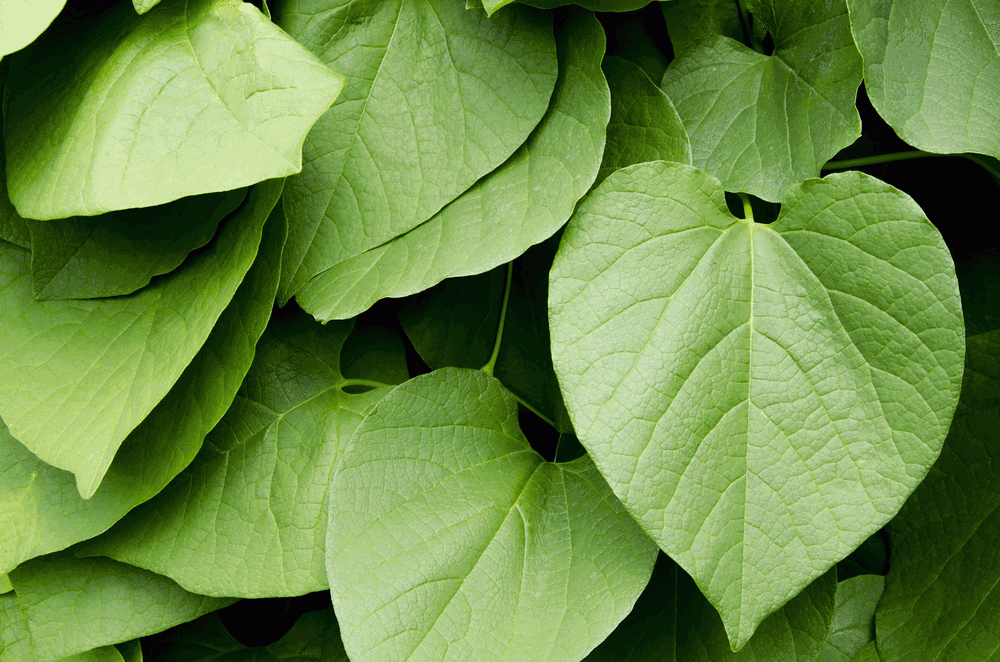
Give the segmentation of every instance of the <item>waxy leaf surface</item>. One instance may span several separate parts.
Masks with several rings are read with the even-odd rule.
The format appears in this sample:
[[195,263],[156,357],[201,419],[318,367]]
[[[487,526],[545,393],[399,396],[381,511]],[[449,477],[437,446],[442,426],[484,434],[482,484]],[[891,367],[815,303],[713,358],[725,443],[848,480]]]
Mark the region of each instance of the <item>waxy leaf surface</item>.
[[547,110],[558,73],[551,15],[515,6],[489,20],[482,10],[466,10],[461,1],[401,0],[291,0],[275,7],[275,21],[323,60],[348,76],[339,102],[318,121],[305,142],[303,173],[289,179],[283,203],[291,228],[278,300],[283,303],[317,275],[415,228],[503,162],[525,141]]
[[176,383],[137,428],[126,437],[95,494],[87,500],[80,497],[73,474],[44,463],[13,437],[0,419],[0,529],[17,531],[18,535],[0,537],[0,571],[12,570],[23,560],[59,550],[103,532],[134,507],[156,494],[193,459],[207,434],[217,424],[233,400],[239,386],[250,367],[256,345],[271,314],[279,276],[281,246],[285,236],[284,217],[276,207],[264,229],[259,255],[205,342]]
[[874,614],[885,585],[885,577],[878,575],[867,574],[852,577],[838,583],[836,594],[836,607],[828,638],[818,657],[819,662],[852,662],[864,647],[875,639]]
[[165,396],[200,349],[257,256],[263,227],[281,192],[281,179],[256,185],[242,207],[227,222],[212,246],[169,275],[129,296],[76,301],[35,301],[32,292],[29,252],[9,244],[0,245],[0,414],[13,436],[45,462],[74,473],[81,497],[93,497],[121,443]]
[[1000,4],[991,0],[848,0],[853,35],[864,60],[865,89],[874,107],[904,141],[920,149],[942,153],[978,152],[1000,158],[1000,32]]
[[228,413],[206,439],[197,457],[164,491],[132,512],[106,534],[79,547],[79,554],[108,556],[170,577],[187,589],[208,596],[266,597],[299,595],[327,588],[324,548],[327,516],[324,498],[332,470],[344,446],[366,412],[389,390],[381,387],[358,394],[346,394],[339,361],[342,346],[351,330],[352,323],[320,325],[303,313],[275,318],[259,343],[255,360]]
[[883,597],[876,613],[877,640],[882,658],[888,662],[915,658],[945,662],[975,660],[1000,661],[1000,589],[1000,481],[997,474],[1000,461],[1000,330],[969,337],[967,365],[961,400],[941,457],[900,513],[889,525],[892,559]]
[[517,401],[497,380],[479,371],[447,368],[412,379],[390,392],[359,426],[331,484],[327,553],[331,592],[346,649],[352,660],[438,660],[442,659],[579,660],[626,616],[650,576],[657,548],[619,504],[587,456],[567,463],[547,463],[531,448],[518,426]]
[[796,0],[760,0],[749,4],[754,13],[754,20],[767,26],[775,42],[772,55],[760,53],[725,35],[704,37],[679,54],[667,69],[662,84],[685,125],[691,142],[694,164],[721,180],[726,191],[745,191],[770,201],[780,201],[787,188],[819,173],[822,164],[860,136],[861,122],[854,102],[862,73],[861,59],[852,40],[845,1],[800,2]]
[[3,0],[0,4],[0,58],[25,47],[37,38],[49,26],[66,4],[66,0]]
[[[12,59],[4,107],[8,185],[12,202],[23,217],[45,220],[160,204],[189,195],[234,189],[300,172],[302,143],[310,127],[335,99],[344,81],[263,16],[255,7],[239,0],[169,0],[138,18],[129,3],[76,7],[43,38]],[[87,55],[67,59],[66,51]]]
[[690,574],[721,614],[735,650],[744,645],[762,620],[858,546],[896,512],[938,455],[957,403],[964,358],[963,319],[953,262],[939,233],[907,195],[866,175],[851,173],[806,182],[787,191],[778,220],[769,226],[730,215],[719,180],[690,166],[655,161],[617,171],[585,199],[569,223],[550,275],[550,316],[554,364],[576,432],[616,494],[656,542]]
[[69,655],[151,634],[194,619],[233,603],[235,599],[213,598],[186,592],[170,579],[105,558],[77,559],[70,551],[29,560],[10,573],[31,637],[32,659],[41,662],[53,661]]

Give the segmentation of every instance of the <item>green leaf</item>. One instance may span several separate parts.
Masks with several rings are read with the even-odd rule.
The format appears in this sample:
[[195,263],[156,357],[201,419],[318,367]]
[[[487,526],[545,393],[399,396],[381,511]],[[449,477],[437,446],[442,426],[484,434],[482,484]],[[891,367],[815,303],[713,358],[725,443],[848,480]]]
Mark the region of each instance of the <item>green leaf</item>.
[[845,0],[816,3],[793,0],[759,0],[750,4],[755,20],[767,26],[776,45],[771,56],[753,50],[725,35],[706,36],[679,54],[666,71],[661,85],[676,107],[690,138],[694,164],[721,180],[726,190],[748,192],[770,201],[780,201],[786,188],[818,175],[822,164],[861,135],[861,122],[854,102],[862,73],[861,59],[852,41]]
[[517,425],[517,401],[497,380],[479,371],[446,368],[415,378],[392,390],[358,428],[330,486],[330,523],[326,549],[332,597],[346,648],[352,660],[498,659],[521,660],[578,660],[603,639],[630,610],[650,575],[657,550],[613,496],[587,456],[567,463],[548,463],[532,450]]
[[119,652],[124,662],[143,662],[141,643],[139,639],[135,639],[130,641],[119,643],[114,646]]
[[717,36],[723,36],[742,43],[746,37],[741,24],[738,5],[731,0],[674,0],[667,2],[661,2],[660,5],[669,34],[671,44],[675,53],[679,54],[694,47],[703,39],[712,39]]
[[731,651],[724,626],[718,614],[700,593],[693,580],[666,556],[660,554],[649,583],[638,600],[634,609],[610,636],[586,658],[586,662],[754,662],[768,660],[787,662],[813,661],[827,636],[833,615],[837,582],[835,572],[826,572],[781,609],[768,617],[743,649],[735,653]]
[[597,181],[602,181],[615,170],[638,163],[656,160],[674,161],[691,165],[692,161],[691,146],[682,122],[669,98],[646,75],[639,67],[628,61],[617,57],[607,57],[603,62],[602,67],[612,91],[612,109],[607,131],[607,144]]
[[48,221],[26,221],[31,234],[33,292],[36,300],[97,298],[130,294],[148,284],[153,276],[168,273],[180,265],[190,252],[207,244],[215,233],[220,221],[238,207],[246,196],[246,188],[185,198],[152,208],[122,210],[94,217],[78,217]]
[[[315,276],[412,230],[510,157],[542,119],[556,83],[557,61],[550,14],[514,8],[488,20],[482,11],[466,11],[458,1],[404,0],[292,0],[275,7],[275,21],[327,63],[334,63],[349,76],[339,102],[319,120],[306,141],[302,174],[289,179],[283,203],[292,230],[286,252],[279,302],[284,303]],[[469,229],[480,232],[478,222]]]
[[889,527],[892,551],[892,560],[884,595],[876,613],[877,637],[882,658],[887,661],[918,659],[946,661],[1000,659],[1000,632],[996,627],[1000,596],[995,588],[1000,580],[1000,483],[996,480],[1000,452],[1000,330],[969,337],[966,372],[961,401],[940,459]]
[[0,662],[23,662],[31,659],[31,647],[28,629],[16,595],[10,592],[0,595]]
[[66,4],[66,0],[3,0],[0,4],[0,57],[13,53],[27,46],[46,30]]
[[327,515],[324,498],[333,468],[349,438],[368,410],[389,390],[380,387],[357,395],[342,390],[349,382],[340,373],[339,358],[342,346],[351,329],[351,322],[320,326],[303,313],[275,317],[258,345],[256,358],[229,411],[207,438],[194,461],[161,493],[132,512],[103,536],[78,546],[78,554],[107,556],[172,578],[188,590],[206,595],[250,597],[295,596],[327,588],[324,548]]
[[849,662],[855,659],[861,650],[868,644],[875,641],[875,630],[874,617],[876,608],[885,586],[885,577],[878,575],[860,575],[838,583],[836,594],[836,608],[829,636],[818,658],[819,662]]
[[[11,200],[23,217],[43,220],[161,204],[189,195],[234,189],[301,171],[301,147],[308,129],[336,97],[344,81],[265,18],[255,7],[240,0],[168,0],[138,19],[129,3],[71,6],[71,11],[41,40],[12,58],[4,106],[8,187]],[[82,55],[67,59],[68,50]]]
[[[650,3],[653,0],[481,0],[482,5],[490,16],[500,9],[515,2],[529,6],[544,9],[553,9],[569,5],[576,5],[589,10],[605,12],[625,12],[639,9]],[[477,1],[471,0],[467,3],[467,7],[478,5]]]
[[324,662],[349,662],[340,638],[336,617],[332,610],[309,612],[300,617],[293,627],[278,641],[266,647],[249,647],[242,644],[231,635],[217,614],[210,614],[188,624],[178,627],[158,638],[157,643],[162,645],[158,658],[166,660],[182,660],[186,662],[256,662],[264,660],[269,662],[317,660]]
[[582,203],[568,225],[550,275],[550,319],[555,369],[577,434],[614,491],[658,545],[688,571],[721,614],[735,650],[747,643],[757,624],[886,523],[920,481],[939,452],[957,402],[964,356],[963,320],[954,265],[939,233],[907,195],[866,175],[852,172],[807,182],[786,192],[778,220],[770,226],[732,217],[719,182],[702,171],[679,164],[656,162],[631,166],[610,176]]
[[877,111],[907,143],[926,151],[944,153],[976,152],[1000,158],[1000,113],[996,101],[1000,96],[1000,5],[991,0],[848,0],[853,36],[864,58],[864,79],[867,93]]
[[58,662],[126,662],[120,651],[114,645],[108,645],[86,651],[68,656],[59,658]]
[[93,497],[121,443],[165,396],[200,349],[256,257],[264,223],[281,193],[281,180],[255,186],[240,211],[229,220],[212,246],[171,274],[129,296],[77,301],[35,301],[31,293],[29,252],[11,245],[0,244],[0,412],[13,436],[45,462],[74,473],[81,497]]
[[13,590],[12,583],[11,585],[9,577],[6,573],[1,575],[0,576],[0,595],[1,595]]
[[44,463],[12,437],[0,419],[0,467],[4,467],[4,479],[0,484],[0,529],[17,531],[19,535],[0,538],[0,570],[12,569],[25,559],[56,551],[105,531],[131,509],[156,494],[193,459],[207,433],[216,425],[232,402],[254,356],[254,349],[272,311],[280,268],[280,254],[285,232],[283,215],[277,207],[264,228],[261,252],[207,339],[174,386],[135,430],[126,438],[92,499],[81,499],[73,475]]
[[133,0],[133,4],[136,12],[139,14],[143,14],[148,11],[161,2],[161,0]]
[[186,592],[170,579],[105,558],[77,559],[69,551],[27,561],[10,574],[31,635],[32,659],[43,662],[164,630],[235,602],[231,599],[207,597]]

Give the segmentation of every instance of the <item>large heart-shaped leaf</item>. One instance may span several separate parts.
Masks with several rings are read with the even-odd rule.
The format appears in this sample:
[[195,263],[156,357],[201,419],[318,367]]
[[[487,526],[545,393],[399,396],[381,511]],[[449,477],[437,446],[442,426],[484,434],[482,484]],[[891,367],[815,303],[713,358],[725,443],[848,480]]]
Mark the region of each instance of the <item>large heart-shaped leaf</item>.
[[241,209],[224,226],[215,243],[169,275],[129,296],[102,299],[35,301],[32,291],[29,251],[0,242],[0,414],[13,436],[46,463],[74,473],[81,496],[88,499],[95,493],[122,442],[168,392],[198,352],[253,263],[258,251],[263,227],[281,192],[282,180],[261,183],[253,189]]
[[944,153],[978,152],[1000,158],[1000,50],[1000,5],[994,0],[848,0],[853,35],[864,60],[865,87],[872,104],[904,141],[923,150]]
[[412,379],[390,392],[358,428],[331,484],[327,552],[331,592],[347,652],[352,660],[578,660],[610,633],[631,608],[649,578],[657,549],[616,500],[587,456],[565,463],[547,463],[531,448],[518,427],[517,401],[497,380],[479,371],[447,368]]
[[[787,187],[819,174],[821,166],[841,149],[851,144],[861,133],[861,121],[854,103],[862,72],[861,59],[852,39],[845,0],[802,2],[798,0],[759,0],[749,3],[755,22],[766,26],[775,41],[772,55],[757,52],[727,36],[704,37],[679,54],[664,74],[663,89],[672,100],[690,136],[694,164],[720,179],[727,190],[748,192],[771,201],[779,201]],[[730,3],[730,11],[736,12],[735,3]]]
[[581,204],[565,232],[550,275],[550,314],[554,364],[576,432],[616,494],[663,550],[687,570],[721,613],[735,650],[746,643],[759,622],[865,540],[895,513],[938,455],[957,402],[964,357],[963,319],[954,265],[940,235],[907,195],[866,175],[852,173],[808,181],[787,191],[778,220],[769,226],[730,215],[720,182],[702,171],[679,164],[657,162],[628,167],[612,175]]
[[557,65],[551,15],[514,7],[489,20],[481,10],[466,10],[460,0],[291,0],[275,7],[275,21],[322,59],[344,72],[348,79],[339,102],[319,120],[305,142],[303,173],[289,179],[283,203],[291,228],[278,300],[283,303],[317,274],[413,229],[506,160],[523,143],[545,114],[556,81]]
[[[7,170],[10,199],[24,218],[51,219],[161,204],[189,195],[234,189],[300,172],[302,143],[310,127],[335,99],[344,81],[268,20],[255,7],[240,0],[167,0],[139,18],[128,2],[75,4],[41,40],[12,58],[4,105]],[[225,26],[226,38],[219,38],[219,26]],[[67,51],[87,55],[68,59]]]

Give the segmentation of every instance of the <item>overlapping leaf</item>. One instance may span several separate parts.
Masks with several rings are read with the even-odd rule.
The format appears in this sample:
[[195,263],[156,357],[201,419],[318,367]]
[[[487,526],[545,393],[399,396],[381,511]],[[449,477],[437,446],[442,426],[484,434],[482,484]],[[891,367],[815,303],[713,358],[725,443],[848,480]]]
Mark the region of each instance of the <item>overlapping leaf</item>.
[[853,35],[863,57],[865,86],[872,104],[904,141],[923,150],[944,153],[978,152],[1000,158],[1000,46],[1000,5],[990,0],[848,0]]
[[0,5],[0,56],[5,56],[23,48],[32,42],[49,26],[66,4],[66,0],[4,0]]
[[[594,11],[613,12],[622,12],[636,10],[648,4],[652,0],[577,0],[573,2],[569,0],[481,0],[483,6],[489,15],[510,4],[517,2],[531,6],[546,9],[551,9],[571,4],[577,5]],[[478,4],[470,0],[469,5]]]
[[[7,171],[10,199],[24,218],[50,219],[160,204],[189,195],[234,189],[300,172],[302,143],[310,127],[335,99],[344,81],[265,18],[255,7],[240,0],[168,0],[138,19],[129,3],[75,5],[45,37],[12,59],[4,107]],[[81,55],[67,60],[67,51]]]
[[94,495],[122,442],[164,397],[200,349],[257,256],[263,225],[281,193],[281,180],[256,185],[239,212],[231,217],[212,246],[166,277],[130,296],[78,301],[34,301],[28,251],[0,243],[0,415],[13,436],[45,462],[75,474],[79,492],[85,499]]
[[294,37],[348,77],[340,101],[318,121],[305,143],[303,173],[289,179],[283,203],[291,228],[279,300],[283,303],[320,273],[412,230],[509,158],[526,139],[545,114],[556,80],[557,62],[551,15],[515,6],[489,20],[481,10],[466,10],[461,1],[401,0],[294,0],[275,7],[275,20]]
[[263,230],[261,251],[230,303],[219,318],[206,341],[173,387],[123,443],[95,495],[86,501],[80,497],[73,474],[47,465],[11,436],[0,419],[0,530],[17,531],[17,535],[0,537],[0,571],[10,570],[26,559],[59,550],[103,532],[135,506],[156,494],[193,459],[206,435],[222,417],[232,401],[254,357],[254,348],[270,317],[279,275],[281,246],[285,236],[284,217],[276,208]]
[[759,0],[747,4],[754,12],[754,20],[766,26],[775,41],[772,55],[757,52],[727,36],[704,37],[679,53],[664,75],[663,89],[672,100],[690,136],[694,164],[721,180],[726,190],[748,192],[770,201],[780,201],[787,188],[819,173],[822,164],[861,135],[860,118],[854,104],[862,72],[861,59],[852,40],[845,1],[801,2],[794,0]]
[[415,378],[392,390],[358,428],[331,484],[327,569],[345,648],[353,661],[449,659],[578,660],[603,639],[630,610],[649,578],[657,549],[619,504],[586,456],[568,463],[546,463],[529,445],[517,425],[517,400],[496,380],[479,371],[448,368]]
[[867,574],[853,577],[838,583],[836,594],[836,607],[829,635],[818,657],[819,662],[852,662],[864,647],[875,640],[874,613],[885,586],[884,576]]
[[10,574],[30,633],[32,660],[46,662],[99,647],[129,640],[187,622],[232,603],[235,599],[213,598],[189,593],[167,578],[105,558],[77,559],[69,551],[27,561]]
[[787,191],[778,220],[769,226],[730,215],[720,182],[699,170],[679,164],[657,162],[629,167],[612,175],[581,204],[565,232],[550,277],[550,315],[554,363],[575,430],[616,494],[658,544],[690,573],[723,618],[735,649],[746,643],[760,621],[854,549],[895,513],[937,457],[957,402],[964,352],[963,322],[954,265],[940,235],[908,196],[870,177],[854,173],[812,180]]
[[299,595],[327,588],[324,548],[327,515],[324,497],[333,467],[361,418],[389,389],[379,387],[360,394],[347,394],[342,388],[350,383],[341,373],[339,361],[342,346],[352,328],[350,322],[321,326],[302,313],[276,318],[259,342],[256,359],[227,414],[207,438],[197,457],[163,492],[136,509],[102,537],[81,545],[79,553],[105,555],[170,577],[187,589],[205,595],[252,597]]

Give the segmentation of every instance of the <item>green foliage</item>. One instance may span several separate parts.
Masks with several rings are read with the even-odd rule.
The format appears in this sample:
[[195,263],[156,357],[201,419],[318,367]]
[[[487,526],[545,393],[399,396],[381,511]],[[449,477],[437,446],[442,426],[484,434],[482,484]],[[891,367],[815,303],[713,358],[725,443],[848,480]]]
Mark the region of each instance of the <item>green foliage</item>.
[[992,218],[1000,185],[1000,10],[994,0],[577,0],[55,0],[0,0],[0,80],[3,90],[0,226],[0,661],[527,660],[661,662],[999,660],[1000,356],[1000,248],[968,219]]

